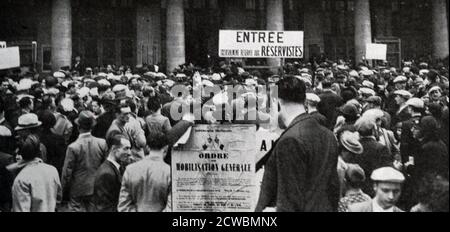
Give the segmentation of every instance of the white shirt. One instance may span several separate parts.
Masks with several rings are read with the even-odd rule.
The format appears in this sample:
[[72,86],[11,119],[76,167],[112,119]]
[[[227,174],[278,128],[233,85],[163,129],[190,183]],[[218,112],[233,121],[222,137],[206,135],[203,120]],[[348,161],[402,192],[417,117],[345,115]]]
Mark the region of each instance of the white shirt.
[[372,201],[372,206],[373,212],[394,212],[394,207],[391,207],[387,209],[383,209],[377,202],[374,198]]

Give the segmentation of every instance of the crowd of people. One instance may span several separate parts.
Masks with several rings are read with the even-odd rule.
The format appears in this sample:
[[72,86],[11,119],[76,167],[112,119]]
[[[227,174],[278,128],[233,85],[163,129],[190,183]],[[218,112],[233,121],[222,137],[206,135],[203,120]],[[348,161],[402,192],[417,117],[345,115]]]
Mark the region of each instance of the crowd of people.
[[[0,212],[55,211],[93,212],[100,211],[139,212],[171,211],[171,149],[188,128],[196,124],[255,124],[258,130],[284,130],[273,147],[255,166],[264,173],[256,211],[292,211],[387,212],[410,211],[415,212],[448,211],[448,154],[449,100],[448,63],[435,64],[404,62],[401,68],[379,65],[372,67],[365,63],[351,65],[345,62],[324,61],[319,63],[288,62],[275,73],[271,71],[246,71],[239,63],[221,62],[206,69],[189,64],[182,65],[166,75],[155,64],[132,67],[108,65],[102,68],[71,69],[65,68],[51,74],[23,73],[3,73],[0,79]],[[206,88],[218,88],[222,91],[230,87],[237,89],[238,95],[228,98],[219,93],[207,92]],[[194,116],[195,105],[205,109],[199,117]],[[178,85],[188,90],[182,94],[172,91]],[[279,96],[273,97],[271,87],[277,87]],[[222,111],[231,106],[232,112]],[[191,110],[183,111],[184,106]]]

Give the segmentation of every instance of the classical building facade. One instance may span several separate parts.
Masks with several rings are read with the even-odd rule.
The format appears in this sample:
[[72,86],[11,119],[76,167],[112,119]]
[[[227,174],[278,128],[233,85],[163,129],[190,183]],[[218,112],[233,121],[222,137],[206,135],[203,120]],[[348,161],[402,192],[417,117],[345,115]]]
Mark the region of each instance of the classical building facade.
[[[340,59],[360,60],[364,55],[366,42],[385,42],[389,44],[389,58],[394,64],[403,58],[417,58],[422,57],[447,58],[449,53],[448,20],[448,0],[241,0],[105,0],[99,1],[83,0],[0,0],[0,23],[1,27],[0,41],[7,41],[8,45],[20,45],[23,64],[34,63],[39,70],[54,70],[64,66],[70,66],[75,56],[81,56],[87,66],[102,66],[108,64],[124,64],[133,66],[144,63],[161,64],[169,69],[187,61],[205,65],[217,59],[218,41],[218,30],[223,29],[283,30],[302,30],[305,34],[305,58],[324,53],[331,59]],[[279,65],[280,61],[276,59],[268,60],[249,60],[247,64],[273,66]]]

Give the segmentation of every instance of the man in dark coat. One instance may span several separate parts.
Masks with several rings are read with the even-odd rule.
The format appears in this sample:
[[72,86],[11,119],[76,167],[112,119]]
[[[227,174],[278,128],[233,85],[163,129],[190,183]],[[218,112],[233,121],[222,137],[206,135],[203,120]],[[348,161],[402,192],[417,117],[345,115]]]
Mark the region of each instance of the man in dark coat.
[[12,199],[11,190],[13,183],[13,175],[8,171],[6,167],[14,162],[13,156],[2,152],[0,150],[0,212],[8,212],[11,210],[12,204]]
[[337,172],[337,163],[338,157],[337,142],[332,132],[318,123],[314,118],[307,114],[304,106],[306,86],[304,82],[292,76],[287,76],[278,83],[281,109],[280,113],[287,128],[276,143],[271,151],[262,159],[267,161],[256,211],[262,211],[266,208],[275,207],[277,211],[320,212],[337,211],[339,196],[339,184]]
[[40,112],[39,119],[42,123],[42,131],[38,134],[42,144],[46,147],[47,153],[47,163],[55,167],[60,175],[62,174],[62,170],[64,163],[65,155],[67,147],[64,137],[56,134],[52,132],[51,128],[53,128],[56,123],[56,118],[52,112],[48,110]]
[[103,163],[97,171],[95,179],[93,201],[93,211],[100,212],[116,212],[118,204],[119,196],[121,185],[122,175],[120,171],[131,155],[131,144],[129,140],[122,135],[116,134],[108,141],[111,151],[107,159]]
[[400,147],[402,162],[406,164],[409,160],[409,157],[415,157],[418,152],[419,152],[420,148],[420,143],[418,143],[416,139],[414,139],[412,132],[412,128],[420,123],[422,116],[421,112],[424,108],[424,102],[420,99],[416,98],[412,98],[406,102],[408,108],[408,112],[410,112],[411,117],[407,120],[402,122],[402,132],[400,142]]
[[112,123],[116,118],[116,114],[118,102],[114,101],[113,97],[105,97],[101,100],[101,104],[105,111],[105,112],[98,117],[96,121],[98,121],[97,122],[92,131],[92,134],[94,137],[106,139],[106,134]]
[[[390,151],[389,151],[387,147],[377,142],[375,135],[375,122],[369,119],[365,118],[361,118],[356,121],[355,126],[359,133],[361,137],[360,142],[363,147],[363,153],[355,158],[355,162],[363,169],[365,173],[372,173],[374,170],[382,167],[393,166],[394,158]],[[362,189],[366,193],[373,196],[373,190],[370,181],[366,179],[366,182]]]
[[323,84],[322,82],[323,89],[323,93],[319,96],[321,100],[319,104],[318,105],[318,111],[327,118],[328,122],[328,128],[332,130],[335,126],[338,112],[338,107],[341,107],[344,103],[342,97],[341,97],[332,91],[331,88],[332,83],[330,82],[324,82]]

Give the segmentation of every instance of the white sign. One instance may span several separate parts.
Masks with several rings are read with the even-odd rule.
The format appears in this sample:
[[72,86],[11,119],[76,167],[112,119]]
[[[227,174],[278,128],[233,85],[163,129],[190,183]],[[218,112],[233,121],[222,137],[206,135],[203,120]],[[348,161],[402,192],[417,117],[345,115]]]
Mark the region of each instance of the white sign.
[[6,42],[4,41],[0,41],[0,48],[6,48]]
[[366,59],[371,60],[386,60],[387,52],[387,45],[385,44],[367,44],[366,47]]
[[256,154],[255,139],[256,126],[247,125],[197,125],[192,128],[190,137],[185,145],[180,143],[173,151],[172,156],[172,208],[174,212],[249,212],[254,210],[257,201],[255,165]]
[[20,67],[20,62],[19,47],[11,47],[7,48],[0,48],[0,70],[4,69],[15,68]]
[[219,57],[236,58],[303,58],[304,50],[304,35],[303,31],[263,31],[241,30],[220,30],[219,35]]

